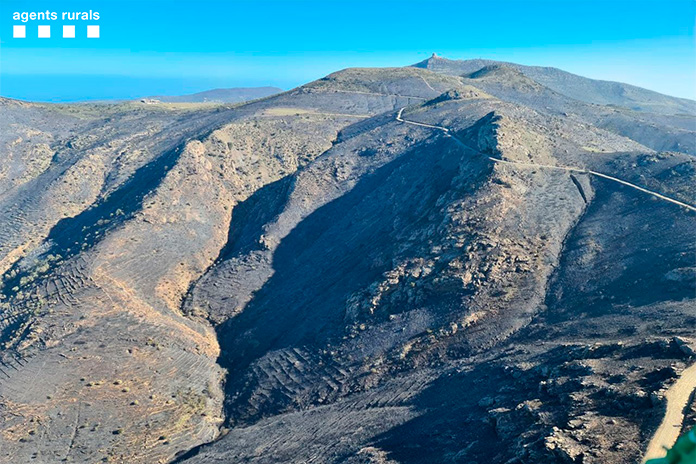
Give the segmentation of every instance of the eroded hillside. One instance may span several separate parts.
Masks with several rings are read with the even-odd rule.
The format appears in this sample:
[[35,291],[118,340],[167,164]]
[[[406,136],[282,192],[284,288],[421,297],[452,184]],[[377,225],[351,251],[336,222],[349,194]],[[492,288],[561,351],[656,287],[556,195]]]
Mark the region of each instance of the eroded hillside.
[[[630,463],[639,460],[665,408],[664,391],[689,362],[694,341],[694,218],[693,103],[635,91],[630,94],[631,108],[622,108],[603,85],[573,79],[566,94],[554,73],[498,64],[433,59],[417,67],[345,70],[286,93],[238,106],[121,105],[98,107],[57,107],[1,101],[10,132],[3,137],[0,237],[2,283],[2,363],[0,367],[0,460],[7,462],[341,462],[345,463],[540,462]],[[629,128],[641,123],[654,128],[654,134]]]

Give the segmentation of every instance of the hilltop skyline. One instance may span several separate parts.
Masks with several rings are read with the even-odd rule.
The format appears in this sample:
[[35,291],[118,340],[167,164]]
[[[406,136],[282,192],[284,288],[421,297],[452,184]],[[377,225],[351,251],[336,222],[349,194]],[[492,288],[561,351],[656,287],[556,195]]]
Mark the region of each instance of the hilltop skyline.
[[[405,66],[421,61],[435,52],[450,59],[482,58],[541,66],[552,66],[591,78],[623,82],[678,97],[696,98],[694,47],[694,2],[679,0],[655,7],[656,2],[551,2],[538,0],[521,5],[507,0],[493,7],[469,2],[436,1],[428,3],[428,12],[415,2],[346,3],[309,1],[219,2],[208,0],[193,5],[183,2],[101,2],[95,5],[72,1],[60,5],[60,11],[99,11],[100,39],[61,39],[57,30],[50,39],[37,39],[31,32],[38,22],[27,22],[27,39],[12,39],[12,13],[42,9],[19,0],[13,0],[0,6],[2,54],[0,69],[0,94],[7,97],[45,101],[136,98],[145,95],[176,95],[218,88],[272,86],[288,89],[322,77],[339,68]],[[50,23],[57,29],[63,23],[60,19]]]

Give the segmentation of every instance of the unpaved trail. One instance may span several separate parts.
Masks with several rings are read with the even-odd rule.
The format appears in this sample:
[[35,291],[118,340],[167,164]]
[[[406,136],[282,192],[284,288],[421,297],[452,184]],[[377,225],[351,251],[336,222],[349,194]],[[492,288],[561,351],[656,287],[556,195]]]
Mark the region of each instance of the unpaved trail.
[[424,82],[428,88],[434,91],[440,93],[437,90],[433,88],[430,84],[425,78],[421,76],[421,78]]
[[578,167],[568,166],[559,166],[531,163],[526,163],[502,159],[488,156],[477,151],[467,145],[456,136],[451,133],[450,129],[440,126],[427,124],[403,119],[402,115],[405,107],[399,110],[396,116],[396,120],[403,123],[439,130],[443,131],[446,135],[453,138],[457,143],[465,148],[488,157],[492,161],[503,164],[509,164],[522,167],[551,169],[588,174],[616,182],[663,200],[696,212],[696,207],[666,196],[615,177],[598,172]]
[[665,453],[665,447],[669,448],[674,445],[680,433],[684,417],[684,410],[692,393],[696,388],[696,363],[691,366],[682,372],[676,383],[669,388],[665,395],[667,402],[666,413],[659,427],[653,436],[649,444],[644,457],[644,461],[650,459],[664,457]]

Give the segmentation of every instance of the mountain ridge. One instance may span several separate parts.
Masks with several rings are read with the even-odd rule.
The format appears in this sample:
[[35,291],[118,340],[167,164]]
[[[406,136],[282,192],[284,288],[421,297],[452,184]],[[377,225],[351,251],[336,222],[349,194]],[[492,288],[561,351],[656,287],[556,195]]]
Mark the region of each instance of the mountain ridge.
[[[405,464],[455,462],[574,462],[624,464],[639,461],[665,405],[664,389],[692,362],[694,310],[694,213],[677,203],[696,204],[696,162],[676,117],[582,102],[555,91],[527,76],[511,83],[508,68],[490,64],[473,76],[411,68],[348,68],[284,93],[234,106],[216,105],[8,105],[0,116],[10,130],[0,135],[0,232],[0,412],[7,420],[0,428],[0,462],[71,460],[75,462],[308,462]],[[655,125],[651,138],[628,129],[641,122]]]
[[[696,115],[696,101],[686,98],[670,96],[629,84],[605,80],[599,80],[584,77],[551,67],[532,66],[513,63],[482,59],[460,60],[450,60],[434,55],[429,58],[417,63],[412,66],[444,73],[471,73],[487,66],[496,65],[503,65],[514,68],[543,85],[577,100],[600,104],[617,104],[633,109],[650,109],[675,115],[674,111],[681,112],[692,115]],[[642,98],[646,103],[655,100],[655,104],[647,105],[643,107],[633,108],[632,99],[624,94],[637,93],[637,98]],[[583,93],[583,87],[590,87],[584,90],[588,93]],[[665,106],[664,101],[670,102]]]

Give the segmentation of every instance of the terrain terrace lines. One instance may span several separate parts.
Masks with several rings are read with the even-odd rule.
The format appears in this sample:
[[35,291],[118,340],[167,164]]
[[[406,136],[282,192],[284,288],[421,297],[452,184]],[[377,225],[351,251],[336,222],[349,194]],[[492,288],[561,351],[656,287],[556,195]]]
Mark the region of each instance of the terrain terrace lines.
[[398,97],[414,99],[423,101],[427,101],[428,99],[423,97],[410,95],[392,94],[372,92],[352,90],[341,90],[333,89],[329,92],[322,92],[325,93],[345,93],[349,94],[370,95],[382,97],[387,97],[391,96]]
[[595,175],[595,176],[616,182],[653,196],[659,199],[670,202],[677,205],[696,212],[696,207],[666,196],[659,193],[639,186],[621,179],[598,172],[582,168],[570,166],[559,166],[531,163],[525,163],[497,158],[486,155],[474,149],[467,145],[460,139],[448,128],[441,126],[427,124],[403,119],[402,114],[406,107],[402,107],[396,114],[396,120],[399,122],[443,131],[447,136],[452,138],[463,147],[482,155],[497,163],[508,164],[526,167],[551,169]]

